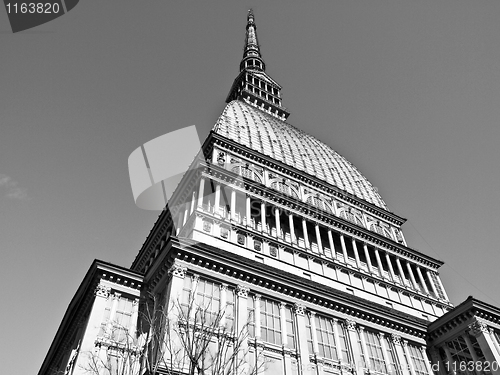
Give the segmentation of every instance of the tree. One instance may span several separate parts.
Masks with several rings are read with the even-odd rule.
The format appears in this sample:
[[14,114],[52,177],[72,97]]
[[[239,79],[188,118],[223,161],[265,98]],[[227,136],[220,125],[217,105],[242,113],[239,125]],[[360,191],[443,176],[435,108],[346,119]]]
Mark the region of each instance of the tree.
[[108,323],[100,336],[96,340],[95,350],[86,354],[88,359],[82,367],[86,372],[95,375],[149,375],[186,373],[190,375],[248,375],[257,374],[258,370],[264,367],[264,361],[255,356],[252,364],[247,362],[250,349],[248,343],[248,321],[238,330],[224,309],[198,303],[192,295],[181,301],[176,299],[168,308],[158,298],[152,297],[141,302],[136,332],[113,322]]

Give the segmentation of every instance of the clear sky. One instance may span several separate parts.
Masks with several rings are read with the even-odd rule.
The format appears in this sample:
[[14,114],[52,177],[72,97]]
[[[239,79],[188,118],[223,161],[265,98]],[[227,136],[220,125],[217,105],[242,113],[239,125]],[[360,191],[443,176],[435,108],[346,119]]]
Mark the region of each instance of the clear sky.
[[40,27],[12,35],[5,12],[0,11],[0,287],[2,333],[0,361],[5,374],[34,374],[38,371],[64,313],[92,260],[96,258],[129,267],[159,213],[140,210],[133,204],[126,159],[135,148],[164,133],[195,124],[204,139],[222,110],[242,55],[247,9],[253,6],[261,49],[269,74],[283,86],[284,105],[291,111],[289,122],[324,141],[354,164],[379,190],[392,212],[409,219],[403,228],[410,246],[446,262],[440,273],[453,303],[458,304],[469,295],[500,306],[498,233],[500,229],[500,1],[421,0],[313,1],[190,1],[84,0],[66,15]]

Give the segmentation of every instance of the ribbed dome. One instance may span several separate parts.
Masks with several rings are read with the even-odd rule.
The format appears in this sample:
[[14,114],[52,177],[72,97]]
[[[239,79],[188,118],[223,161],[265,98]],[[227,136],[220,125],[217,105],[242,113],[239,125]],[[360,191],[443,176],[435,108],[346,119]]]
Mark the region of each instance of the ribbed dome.
[[242,101],[234,100],[227,104],[213,129],[217,133],[240,144],[305,172],[379,207],[387,210],[386,205],[371,183],[348,161],[328,146],[312,136],[307,134],[291,125],[252,106]]

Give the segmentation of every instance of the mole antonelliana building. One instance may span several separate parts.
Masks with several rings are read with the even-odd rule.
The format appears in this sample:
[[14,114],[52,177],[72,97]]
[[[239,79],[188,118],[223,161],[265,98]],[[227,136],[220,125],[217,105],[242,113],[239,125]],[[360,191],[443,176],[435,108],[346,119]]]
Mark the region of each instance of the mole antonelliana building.
[[[378,374],[427,375],[500,373],[500,309],[472,298],[455,307],[450,302],[437,271],[444,263],[407,246],[401,227],[406,220],[389,211],[373,185],[348,161],[327,145],[287,122],[289,113],[282,103],[281,86],[268,75],[259,47],[253,13],[249,11],[247,20],[245,45],[239,73],[228,94],[225,107],[203,145],[201,153],[184,177],[156,222],[130,269],[95,260],[70,304],[41,368],[39,375],[88,373],[86,354],[114,346],[104,330],[118,323],[134,335],[145,334],[138,331],[142,300],[152,295],[172,305],[175,295],[183,301],[188,294],[194,301],[224,311],[224,322],[239,332],[246,329],[244,360],[247,372],[255,364],[259,374]],[[158,373],[200,373],[186,368],[171,369],[159,368]],[[145,367],[140,366],[136,374],[145,373]]]

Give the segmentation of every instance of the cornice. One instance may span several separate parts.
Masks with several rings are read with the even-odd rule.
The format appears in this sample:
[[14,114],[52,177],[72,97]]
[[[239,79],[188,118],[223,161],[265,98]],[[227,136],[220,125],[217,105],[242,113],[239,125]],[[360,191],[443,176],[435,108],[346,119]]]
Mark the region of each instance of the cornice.
[[208,245],[174,237],[170,239],[172,244],[168,255],[164,254],[162,260],[154,273],[148,274],[148,286],[150,290],[154,290],[157,283],[165,281],[168,271],[175,258],[180,260],[187,264],[192,264],[232,278],[241,281],[282,294],[284,299],[291,297],[356,318],[421,338],[425,338],[428,321],[372,303],[361,298],[309,280],[298,278],[294,275],[275,268]]

